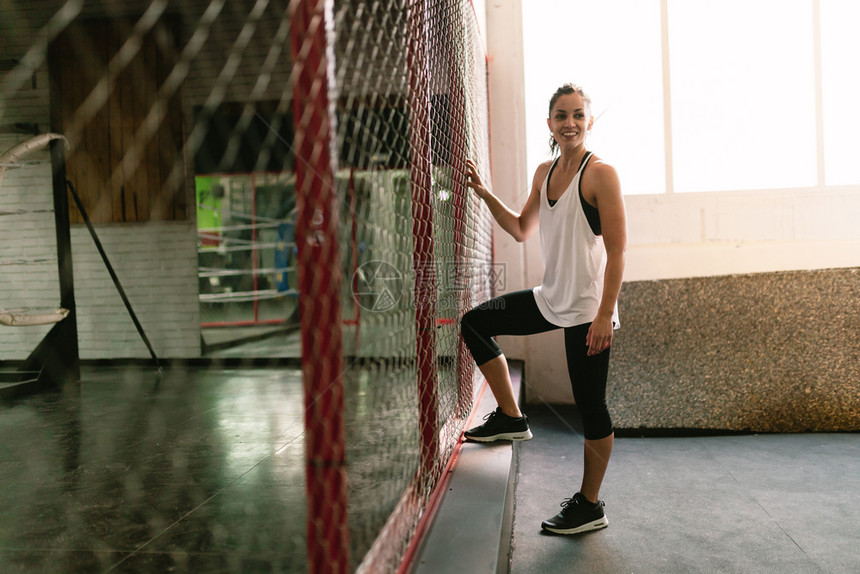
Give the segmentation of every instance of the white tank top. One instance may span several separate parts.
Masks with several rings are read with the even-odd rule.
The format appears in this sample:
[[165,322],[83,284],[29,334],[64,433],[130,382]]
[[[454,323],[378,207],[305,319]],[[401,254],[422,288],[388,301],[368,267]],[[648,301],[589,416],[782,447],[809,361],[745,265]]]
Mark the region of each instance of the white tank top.
[[[589,151],[568,187],[554,205],[550,207],[547,196],[549,172],[542,185],[540,192],[539,225],[544,269],[543,283],[533,290],[538,307],[545,319],[561,327],[569,327],[592,322],[596,316],[602,296],[606,261],[606,253],[602,236],[595,235],[589,224],[581,204],[580,193],[581,176],[591,156]],[[613,315],[613,321],[616,329],[620,327],[617,303]]]

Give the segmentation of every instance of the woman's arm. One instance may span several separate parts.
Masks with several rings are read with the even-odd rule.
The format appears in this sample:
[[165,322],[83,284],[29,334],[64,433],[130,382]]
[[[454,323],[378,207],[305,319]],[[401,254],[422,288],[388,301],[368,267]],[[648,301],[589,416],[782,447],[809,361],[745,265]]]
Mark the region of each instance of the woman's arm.
[[540,187],[550,164],[543,164],[536,170],[529,196],[521,212],[517,213],[508,207],[484,185],[477,171],[477,166],[470,160],[466,160],[466,184],[485,202],[494,218],[502,228],[519,242],[525,241],[534,233],[538,226]]
[[612,318],[621,288],[625,261],[627,239],[626,214],[619,179],[613,167],[598,160],[592,167],[590,193],[583,192],[587,200],[592,199],[600,215],[601,229],[607,256],[602,297],[598,311],[587,336],[588,354],[593,355],[600,353],[611,345],[614,329]]

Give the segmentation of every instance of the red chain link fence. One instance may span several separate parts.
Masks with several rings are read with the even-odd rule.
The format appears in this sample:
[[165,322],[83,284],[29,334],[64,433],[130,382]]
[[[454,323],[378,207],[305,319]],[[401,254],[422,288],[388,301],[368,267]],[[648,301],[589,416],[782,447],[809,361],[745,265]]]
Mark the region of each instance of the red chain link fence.
[[291,27],[298,219],[297,240],[307,430],[308,565],[311,572],[391,572],[408,565],[427,508],[459,440],[473,401],[474,365],[459,335],[458,320],[473,303],[488,299],[496,276],[492,266],[491,217],[465,186],[464,161],[470,157],[487,171],[489,158],[485,57],[473,9],[469,1],[337,2],[317,1],[296,2]]
[[[427,524],[474,401],[476,371],[459,333],[459,319],[468,308],[489,298],[498,275],[492,264],[492,216],[465,185],[464,162],[468,158],[489,174],[488,108],[486,59],[474,9],[468,0],[111,0],[79,2],[21,0],[4,10],[9,57],[0,57],[0,153],[48,130],[63,135],[63,168],[104,240],[157,349],[175,359],[207,357],[208,337],[231,330],[280,329],[289,338],[277,356],[298,369],[299,335],[305,414],[306,509],[296,509],[299,534],[270,532],[273,547],[308,549],[289,571],[381,573],[406,569]],[[46,151],[34,163],[5,155],[0,234],[0,288],[8,306],[57,306],[56,282],[46,280],[45,271],[56,269],[51,194],[33,191],[52,188],[52,165]],[[106,309],[103,267],[84,239],[76,244],[77,316],[83,359],[147,357],[121,306]],[[3,331],[0,335],[4,358],[29,353],[44,333],[29,339]],[[74,208],[60,216],[79,238],[83,214]],[[64,196],[64,176],[53,191]]]

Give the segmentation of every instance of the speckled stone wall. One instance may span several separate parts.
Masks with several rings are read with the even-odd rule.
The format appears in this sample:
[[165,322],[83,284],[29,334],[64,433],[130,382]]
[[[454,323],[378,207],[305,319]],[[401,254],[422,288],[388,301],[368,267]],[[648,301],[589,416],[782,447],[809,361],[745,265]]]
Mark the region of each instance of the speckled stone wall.
[[615,334],[607,400],[617,429],[704,429],[763,432],[829,431],[860,431],[860,268],[632,282],[623,285],[620,302],[622,329]]

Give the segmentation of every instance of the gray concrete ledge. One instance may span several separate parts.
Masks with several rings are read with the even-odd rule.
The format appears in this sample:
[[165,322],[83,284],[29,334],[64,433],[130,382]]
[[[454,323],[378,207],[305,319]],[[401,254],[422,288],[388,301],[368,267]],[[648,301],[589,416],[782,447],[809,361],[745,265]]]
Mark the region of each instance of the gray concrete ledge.
[[[467,572],[471,574],[494,574],[508,571],[512,532],[516,461],[513,443],[506,441],[488,444],[463,442],[444,495],[429,530],[421,544],[412,567],[412,574],[435,574],[453,572]],[[497,405],[489,388],[485,388],[480,402],[476,407],[472,423],[476,424],[484,414],[493,411]],[[510,368],[515,394],[519,395],[522,382],[522,367],[520,363],[511,363]]]

